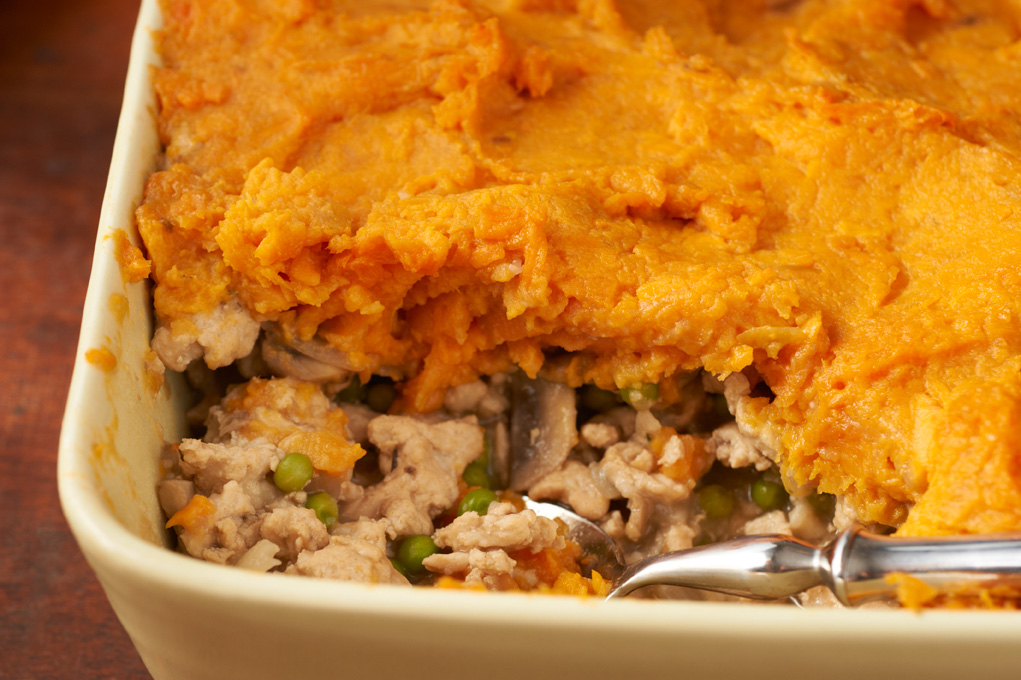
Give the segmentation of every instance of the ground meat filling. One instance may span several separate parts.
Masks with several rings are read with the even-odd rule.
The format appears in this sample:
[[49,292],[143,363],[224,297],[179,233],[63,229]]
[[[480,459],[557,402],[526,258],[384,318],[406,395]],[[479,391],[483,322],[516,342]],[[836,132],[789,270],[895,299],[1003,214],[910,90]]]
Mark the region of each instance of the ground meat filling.
[[[565,526],[524,508],[517,493],[508,489],[523,435],[529,439],[529,474],[549,468],[522,490],[533,499],[559,502],[601,525],[620,544],[627,561],[746,534],[783,533],[821,542],[856,521],[848,505],[821,494],[790,498],[777,472],[770,447],[740,423],[741,403],[752,393],[754,376],[732,376],[724,381],[680,375],[674,385],[661,384],[662,398],[652,389],[639,407],[625,402],[629,392],[609,392],[588,386],[575,390],[524,377],[497,375],[450,390],[442,408],[426,417],[384,413],[396,406],[388,380],[330,386],[288,377],[252,380],[226,388],[208,411],[203,439],[187,439],[167,449],[159,497],[183,551],[205,560],[257,570],[361,582],[599,594],[606,583],[583,569],[579,547],[566,540]],[[517,400],[544,392],[565,408],[553,415],[518,406]],[[310,470],[296,487],[286,480],[286,459],[298,453],[309,461]],[[701,597],[686,590],[650,589],[656,597]],[[802,599],[813,604],[833,603],[815,592]],[[553,442],[553,459],[535,441]]]
[[481,515],[474,511],[469,511],[460,516],[447,526],[437,530],[433,537],[438,546],[460,552],[472,549],[501,549],[507,551],[528,549],[532,554],[549,547],[563,548],[564,544],[563,538],[559,536],[556,522],[536,515],[531,509],[516,511],[512,503],[495,503],[490,505],[486,515]]
[[254,320],[243,304],[235,298],[220,304],[208,311],[194,313],[184,319],[177,319],[169,323],[160,321],[152,341],[152,348],[167,367],[177,371],[184,371],[193,360],[204,359],[207,367],[216,368],[226,366],[250,354],[259,336],[260,324]]
[[298,554],[294,562],[286,568],[285,573],[367,583],[385,583],[397,585],[408,585],[408,581],[395,568],[387,556],[385,537],[381,527],[370,521],[360,521],[336,527],[325,546],[318,550],[305,550]]
[[483,446],[483,433],[474,418],[455,420],[430,425],[409,417],[381,416],[368,423],[368,440],[379,449],[381,463],[387,468],[392,460],[393,467],[381,482],[367,489],[363,497],[344,509],[345,516],[355,519],[363,517],[384,518],[388,525],[387,533],[392,538],[433,532],[432,518],[456,502],[458,494],[458,480],[467,465],[481,454]]
[[[544,550],[564,550],[566,542],[556,522],[536,515],[532,510],[519,510],[511,503],[491,503],[485,516],[470,510],[434,533],[433,538],[438,547],[450,549],[450,553],[438,553],[425,558],[423,565],[431,572],[452,576],[460,576],[466,584],[480,584],[491,590],[503,590],[516,581],[514,573],[519,564],[509,553],[525,551],[534,556]],[[525,575],[517,574],[518,580]]]

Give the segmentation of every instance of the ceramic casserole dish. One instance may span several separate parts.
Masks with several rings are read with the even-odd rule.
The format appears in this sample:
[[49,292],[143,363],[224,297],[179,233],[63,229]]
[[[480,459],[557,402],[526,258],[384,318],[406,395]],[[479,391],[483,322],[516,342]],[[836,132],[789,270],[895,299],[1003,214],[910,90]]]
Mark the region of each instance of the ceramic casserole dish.
[[251,572],[205,563],[174,551],[156,496],[160,447],[185,435],[186,384],[169,371],[159,390],[145,367],[154,322],[147,283],[126,283],[117,257],[122,237],[138,244],[132,215],[160,151],[155,125],[150,65],[157,62],[151,31],[161,25],[157,0],[144,0],[134,38],[124,100],[104,202],[76,362],[60,441],[59,486],[62,505],[72,531],[149,671],[157,679],[324,677],[466,677],[509,678],[728,677],[787,678],[819,673],[831,678],[860,678],[867,674],[930,678],[1015,677],[1021,661],[1021,615],[1005,612],[807,610],[790,607],[694,602],[618,601],[375,586]]

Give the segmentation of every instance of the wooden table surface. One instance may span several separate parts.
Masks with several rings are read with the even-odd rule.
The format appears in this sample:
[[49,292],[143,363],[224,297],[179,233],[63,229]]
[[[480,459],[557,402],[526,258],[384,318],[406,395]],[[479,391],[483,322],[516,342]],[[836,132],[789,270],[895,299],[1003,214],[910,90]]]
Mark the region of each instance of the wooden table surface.
[[3,237],[0,253],[0,436],[0,679],[115,679],[150,678],[81,554],[62,516],[56,490],[56,458],[59,429],[72,367],[108,165],[110,158],[138,0],[1,0],[0,5],[0,227]]

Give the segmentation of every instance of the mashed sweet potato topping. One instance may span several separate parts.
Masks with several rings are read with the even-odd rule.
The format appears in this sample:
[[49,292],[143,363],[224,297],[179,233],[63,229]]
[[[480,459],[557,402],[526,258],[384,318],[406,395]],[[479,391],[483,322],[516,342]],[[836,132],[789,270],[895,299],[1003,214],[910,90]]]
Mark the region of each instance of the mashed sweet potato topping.
[[[172,336],[194,338],[215,309],[230,309],[273,328],[287,343],[327,345],[350,371],[388,374],[402,383],[401,409],[426,412],[439,406],[448,387],[515,366],[577,384],[626,387],[700,369],[719,377],[754,369],[772,392],[745,400],[737,419],[774,450],[790,488],[845,495],[863,521],[897,526],[904,535],[1021,530],[1021,5],[1007,0],[436,0],[164,0],[163,67],[155,71],[166,165],[149,180],[137,217],[152,265],[158,322]],[[225,363],[249,353],[255,337],[239,343]]]

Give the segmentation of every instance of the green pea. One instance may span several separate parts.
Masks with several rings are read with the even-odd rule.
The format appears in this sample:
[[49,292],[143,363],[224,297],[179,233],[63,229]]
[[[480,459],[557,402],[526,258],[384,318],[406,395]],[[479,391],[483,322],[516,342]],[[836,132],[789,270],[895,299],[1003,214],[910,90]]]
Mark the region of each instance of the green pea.
[[735,506],[735,501],[731,490],[721,485],[711,483],[698,491],[698,503],[708,519],[725,519],[731,515]]
[[320,521],[328,528],[338,519],[339,511],[336,501],[328,492],[318,492],[308,496],[305,507],[313,510]]
[[339,392],[334,397],[337,402],[350,403],[359,402],[363,400],[365,395],[365,390],[358,375],[354,375],[348,384]]
[[395,558],[389,558],[392,565],[396,571],[406,578],[408,577],[408,573],[406,568],[400,561]]
[[776,510],[785,506],[788,499],[788,494],[781,483],[761,477],[753,482],[751,486],[751,497],[758,507],[765,511]]
[[470,511],[474,511],[481,515],[486,515],[489,505],[498,499],[496,493],[489,489],[485,488],[479,488],[471,491],[464,496],[458,507],[458,517]]
[[397,550],[396,559],[404,568],[406,574],[416,575],[424,573],[426,570],[422,563],[425,558],[440,551],[431,537],[424,535],[413,535],[404,539]]
[[371,385],[368,389],[365,396],[365,401],[368,406],[375,411],[381,413],[387,412],[397,397],[397,390],[390,382],[381,382]]
[[620,395],[623,400],[634,408],[640,410],[648,410],[659,400],[659,392],[658,385],[651,383],[643,383],[638,387],[631,387],[620,389]]
[[466,484],[471,487],[480,487],[488,489],[492,486],[488,475],[487,467],[480,458],[467,466],[463,472],[462,477]]
[[580,401],[583,406],[595,412],[602,413],[611,409],[618,403],[618,396],[616,393],[602,389],[594,385],[589,384],[584,386],[581,390]]
[[311,460],[304,454],[293,452],[288,454],[280,460],[273,475],[274,484],[282,491],[289,493],[301,490],[313,477],[314,469]]
[[813,509],[815,513],[820,519],[827,520],[831,518],[835,509],[835,496],[831,494],[820,492],[815,492],[808,496],[807,500]]

